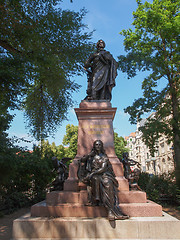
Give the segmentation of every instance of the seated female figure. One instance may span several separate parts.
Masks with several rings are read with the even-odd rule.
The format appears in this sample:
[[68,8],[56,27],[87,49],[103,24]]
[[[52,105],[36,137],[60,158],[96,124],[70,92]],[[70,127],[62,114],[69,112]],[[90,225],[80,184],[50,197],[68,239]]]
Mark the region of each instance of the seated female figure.
[[118,190],[118,183],[116,179],[113,171],[112,166],[104,150],[102,140],[96,140],[93,145],[93,149],[89,154],[82,157],[79,161],[78,178],[88,186],[88,198],[89,202],[93,205],[103,205],[108,211],[108,217],[110,220],[117,219],[126,219],[129,217],[122,213],[119,207],[117,192]]

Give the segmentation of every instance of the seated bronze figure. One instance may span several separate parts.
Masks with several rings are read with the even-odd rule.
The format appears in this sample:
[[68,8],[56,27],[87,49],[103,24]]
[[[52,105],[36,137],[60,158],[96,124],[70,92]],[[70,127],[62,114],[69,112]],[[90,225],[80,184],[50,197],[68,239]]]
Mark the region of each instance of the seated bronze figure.
[[63,159],[67,159],[67,160],[71,158],[64,158],[59,161],[57,158],[58,157],[52,157],[52,161],[53,167],[54,167],[53,172],[56,172],[57,175],[55,179],[50,185],[54,187],[50,190],[53,191],[62,191],[63,189],[64,181],[67,179],[68,175],[68,171],[67,166],[63,163]]
[[113,171],[112,166],[107,156],[103,147],[103,144],[101,140],[96,140],[93,145],[92,151],[87,155],[83,156],[79,161],[78,176],[79,180],[87,185],[88,193],[88,198],[89,204],[94,205],[103,205],[108,211],[108,216],[109,220],[120,219],[127,219],[129,216],[124,215],[120,209],[119,206],[117,193],[118,191],[118,183],[116,179]]
[[[138,182],[139,176],[141,172],[140,168],[141,164],[138,162],[132,159],[129,159],[129,155],[128,152],[124,152],[123,155],[123,159],[120,161],[123,163],[124,171],[124,175],[127,180],[128,180],[129,184],[130,190],[140,190],[141,192],[141,188],[138,186]],[[132,166],[136,166],[136,167],[132,172],[131,167]]]

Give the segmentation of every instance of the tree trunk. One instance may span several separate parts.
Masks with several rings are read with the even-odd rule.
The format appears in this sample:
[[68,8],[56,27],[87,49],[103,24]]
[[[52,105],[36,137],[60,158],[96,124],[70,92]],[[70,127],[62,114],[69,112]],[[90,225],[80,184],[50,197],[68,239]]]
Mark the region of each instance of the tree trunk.
[[176,183],[180,190],[180,142],[179,135],[177,134],[175,134],[174,139],[174,155],[175,171]]
[[172,116],[173,114],[172,125],[173,137],[174,157],[175,171],[176,183],[179,188],[180,188],[180,133],[179,124],[180,118],[179,107],[178,92],[177,94],[178,89],[176,87],[175,80],[177,79],[174,79],[174,83],[172,79],[172,81],[170,81],[170,90],[172,102]]

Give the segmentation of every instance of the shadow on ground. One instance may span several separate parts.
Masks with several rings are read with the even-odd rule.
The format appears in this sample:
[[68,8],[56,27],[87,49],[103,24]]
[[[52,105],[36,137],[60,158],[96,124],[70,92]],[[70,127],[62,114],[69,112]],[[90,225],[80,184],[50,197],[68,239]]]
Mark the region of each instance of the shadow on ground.
[[13,221],[18,218],[27,213],[30,212],[30,208],[23,208],[9,215],[5,215],[4,217],[0,218],[0,240],[10,240],[12,237],[12,233]]

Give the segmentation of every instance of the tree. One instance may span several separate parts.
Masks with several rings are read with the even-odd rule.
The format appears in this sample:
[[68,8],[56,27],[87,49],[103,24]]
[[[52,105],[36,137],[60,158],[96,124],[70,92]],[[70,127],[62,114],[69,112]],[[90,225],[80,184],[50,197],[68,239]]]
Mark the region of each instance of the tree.
[[43,140],[41,144],[37,147],[40,149],[41,149],[41,157],[45,157],[45,153],[47,156],[47,152],[50,152],[53,158],[53,156],[54,156],[58,158],[58,160],[63,159],[61,158],[65,157],[65,149],[63,145],[60,145],[56,146],[55,141],[54,143],[53,141],[51,145],[48,140]]
[[[68,147],[66,150],[65,156],[68,157],[72,158],[72,159],[76,156],[77,152],[77,148],[78,134],[78,127],[73,125],[74,124],[68,124],[66,127],[66,134],[63,139],[63,143],[64,145],[68,145]],[[123,151],[124,152],[128,152],[128,149],[125,147],[126,143],[123,137],[120,136],[120,138],[116,132],[114,132],[114,138],[115,152],[118,158],[122,158]]]
[[3,112],[1,112],[0,117],[0,180],[1,184],[2,184],[7,181],[8,181],[8,176],[12,174],[13,174],[14,164],[14,160],[16,157],[16,153],[15,148],[12,148],[12,145],[10,141],[7,136],[6,130],[8,129],[12,118],[8,113],[6,110]]
[[64,135],[63,142],[64,145],[68,145],[68,146],[65,150],[65,157],[72,158],[72,159],[76,156],[77,152],[77,148],[78,134],[78,126],[74,126],[73,124],[68,124],[66,127],[66,135]]
[[122,136],[119,137],[117,133],[115,131],[114,133],[114,140],[115,152],[118,158],[122,159],[124,151],[125,152],[129,152],[129,149],[125,147],[127,143],[126,142]]
[[1,64],[0,69],[1,87],[0,100],[0,108],[5,108],[5,110],[24,109],[28,127],[30,128],[33,135],[37,140],[46,138],[50,134],[52,134],[65,118],[67,110],[72,104],[71,93],[79,89],[79,85],[71,80],[70,77],[81,73],[83,68],[83,63],[92,50],[92,44],[90,43],[91,33],[86,32],[86,27],[83,23],[83,19],[86,13],[84,9],[78,12],[67,10],[62,10],[60,7],[61,0],[36,0],[32,1],[10,0],[3,0],[0,4],[1,15],[0,16],[0,58]]
[[[152,4],[146,1],[144,4],[140,0],[136,0],[138,5],[137,10],[133,13],[134,19],[133,23],[134,29],[123,30],[121,34],[125,37],[124,41],[125,49],[128,55],[119,57],[119,66],[122,71],[127,73],[129,78],[134,77],[137,73],[137,71],[149,71],[149,75],[143,80],[142,84],[143,96],[140,98],[135,100],[132,106],[127,107],[124,111],[130,114],[130,119],[131,123],[136,123],[136,121],[141,119],[141,116],[145,113],[153,111],[155,112],[154,117],[148,119],[146,125],[141,129],[146,137],[146,144],[151,147],[152,155],[154,151],[153,147],[160,134],[164,134],[168,137],[169,141],[173,141],[176,182],[180,187],[180,106],[180,89],[179,66],[180,60],[179,56],[180,48],[180,40],[179,36],[180,28],[179,0],[154,0]],[[162,90],[157,89],[161,80],[165,84]]]

